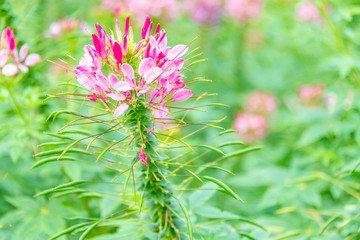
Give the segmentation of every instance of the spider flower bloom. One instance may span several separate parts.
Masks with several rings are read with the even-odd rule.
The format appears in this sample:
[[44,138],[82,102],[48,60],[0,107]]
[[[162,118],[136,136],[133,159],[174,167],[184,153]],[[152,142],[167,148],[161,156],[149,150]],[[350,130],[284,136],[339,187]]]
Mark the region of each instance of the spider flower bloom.
[[[295,11],[295,18],[300,22],[319,23],[323,23],[323,21],[324,21],[319,9],[318,8],[312,1],[305,1],[298,5]],[[330,5],[326,5],[326,10],[329,14],[330,10],[331,12]]]
[[237,131],[244,142],[249,143],[254,142],[252,141],[263,139],[267,134],[267,124],[266,120],[264,116],[250,113],[248,113],[240,112],[236,114],[235,119],[233,124],[233,128]]
[[248,98],[245,105],[245,111],[251,113],[257,114],[265,116],[271,115],[277,108],[277,101],[276,99],[271,93],[263,92],[258,91],[251,94]]
[[320,84],[316,84],[318,85],[304,85],[300,87],[298,91],[298,95],[302,103],[308,105],[318,105],[319,100],[325,89],[324,85]]
[[158,18],[163,18],[167,20],[174,20],[178,15],[178,11],[179,7],[176,0],[136,0],[138,1],[132,0],[103,0],[101,5],[104,10],[108,10],[113,11],[114,16],[119,16],[121,12],[125,12],[133,14],[136,18],[137,22],[143,21],[147,16]]
[[58,21],[54,22],[50,25],[49,30],[46,34],[47,37],[52,38],[56,38],[60,37],[63,32],[65,32],[70,33],[75,31],[76,29],[80,29],[82,33],[87,33],[87,32],[89,28],[87,24],[88,23],[86,23],[79,19],[70,19],[68,18],[64,17]]
[[261,14],[262,10],[263,3],[262,0],[226,0],[225,3],[225,12],[228,16],[237,20],[237,21],[245,23],[253,19],[257,18]]
[[[75,69],[75,78],[83,87],[89,91],[88,100],[93,101],[99,100],[105,102],[109,102],[113,107],[114,116],[117,117],[127,112],[130,106],[136,107],[139,103],[143,103],[147,108],[151,110],[154,118],[165,118],[168,113],[167,105],[173,101],[184,101],[190,98],[194,94],[190,89],[186,89],[186,84],[182,81],[183,77],[180,73],[184,63],[183,55],[188,51],[187,45],[177,45],[173,47],[168,46],[167,36],[164,29],[160,30],[160,25],[155,27],[148,17],[147,17],[141,32],[141,36],[142,40],[138,42],[134,41],[132,28],[129,24],[129,17],[127,17],[125,23],[124,30],[121,31],[118,21],[116,21],[114,35],[108,35],[100,25],[96,24],[97,34],[92,34],[93,45],[86,45],[84,48],[84,57],[80,59],[79,64]],[[154,33],[150,34],[154,28]]]
[[17,42],[14,35],[14,31],[8,27],[2,31],[0,42],[0,69],[2,74],[6,76],[13,76],[17,74],[19,69],[24,73],[28,72],[28,67],[34,65],[40,61],[40,56],[37,54],[28,54],[28,47],[25,43],[18,51]]
[[217,25],[219,22],[221,16],[222,8],[221,4],[221,0],[188,0],[184,2],[184,9],[191,17],[195,23],[200,24]]

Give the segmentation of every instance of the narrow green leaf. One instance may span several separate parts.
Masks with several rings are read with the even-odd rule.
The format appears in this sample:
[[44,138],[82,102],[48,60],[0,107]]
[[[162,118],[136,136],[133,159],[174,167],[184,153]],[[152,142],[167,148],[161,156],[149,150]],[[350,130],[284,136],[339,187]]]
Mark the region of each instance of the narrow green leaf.
[[51,196],[50,199],[53,199],[65,196],[71,194],[79,193],[83,193],[88,192],[87,190],[83,189],[72,189],[74,190],[62,191],[60,193],[56,193]]
[[48,147],[62,145],[69,144],[66,142],[46,142],[48,143],[43,143],[37,146],[40,147]]
[[239,151],[228,154],[222,158],[222,160],[226,160],[231,158],[239,156],[249,152],[257,151],[263,148],[260,146],[256,146],[258,147],[254,147],[243,149]]
[[209,106],[220,106],[224,107],[229,108],[229,105],[224,104],[220,103],[210,103]]
[[219,153],[223,155],[225,155],[222,151],[214,147],[206,145],[200,145],[199,147],[207,148],[208,149]]
[[87,131],[79,129],[71,129],[73,130],[68,130],[60,132],[63,134],[80,134],[87,135],[89,136],[94,134]]
[[67,151],[69,151],[71,147],[72,147],[76,144],[82,140],[83,139],[79,139],[75,141],[71,144],[62,152],[58,158],[59,161],[64,155],[65,155]]
[[80,85],[79,85],[75,83],[69,82],[66,82],[58,84],[61,85],[65,85],[72,86],[77,88],[86,89]]
[[87,183],[87,181],[83,180],[74,180],[76,181],[72,181],[64,184],[59,185],[53,189],[59,189],[69,187],[71,187],[85,183]]
[[[58,154],[62,153],[64,150],[60,149],[54,149],[56,150],[51,150],[38,153],[33,156],[36,157],[42,157],[51,155]],[[73,153],[79,153],[84,154],[91,155],[90,153],[85,151],[81,149],[70,149],[66,152]]]
[[100,222],[99,220],[98,222],[96,222],[87,228],[80,237],[79,240],[83,240],[87,238],[86,237]]
[[227,173],[229,173],[229,174],[234,176],[235,174],[232,172],[226,169],[222,168],[218,166],[212,166],[212,168],[218,169]]
[[187,210],[184,206],[180,201],[178,201],[181,208],[184,214],[186,219],[187,227],[189,234],[189,240],[193,240],[193,231],[191,222],[189,214]]
[[104,154],[108,151],[109,151],[109,149],[113,147],[115,144],[111,144],[113,145],[109,145],[106,149],[105,147],[104,151],[101,152],[98,156],[96,160],[96,162],[98,162]]
[[34,194],[34,198],[35,198],[51,193],[57,192],[66,191],[74,189],[75,188],[66,188],[58,189],[50,188],[52,189],[48,189],[41,192],[35,195]]
[[48,239],[50,240],[54,240],[62,236],[72,232],[87,225],[89,225],[89,223],[81,223],[70,227],[55,235]]
[[330,225],[331,224],[339,217],[337,216],[333,216],[333,217],[329,219],[321,229],[322,230],[320,230],[318,235],[321,236],[326,230]]
[[56,117],[62,114],[68,114],[70,113],[74,114],[78,114],[74,111],[70,110],[62,110],[58,111],[54,114],[53,119],[53,123],[55,121]]
[[219,132],[219,136],[221,136],[225,134],[233,133],[237,133],[238,131],[231,129],[229,129],[224,131],[220,133]]
[[203,176],[202,178],[206,180],[210,181],[221,187],[225,192],[226,193],[231,196],[237,200],[242,202],[243,203],[245,202],[229,187],[226,184],[219,180],[215,178],[208,176]]
[[224,128],[219,126],[210,124],[206,124],[206,126],[217,129],[224,130]]
[[226,142],[220,145],[219,144],[219,148],[227,146],[236,145],[244,145],[244,142],[240,141],[228,141],[230,142]]
[[[36,162],[31,168],[32,169],[36,168],[42,165],[50,162],[54,162],[58,161],[58,157],[50,157],[45,159],[44,159]],[[76,161],[76,159],[72,157],[71,157],[66,156],[62,157],[61,161]]]
[[199,176],[198,176],[193,172],[187,169],[185,169],[188,173],[198,180],[203,183],[203,182]]
[[62,139],[73,140],[69,137],[58,134],[48,133],[44,133],[44,134],[54,137]]

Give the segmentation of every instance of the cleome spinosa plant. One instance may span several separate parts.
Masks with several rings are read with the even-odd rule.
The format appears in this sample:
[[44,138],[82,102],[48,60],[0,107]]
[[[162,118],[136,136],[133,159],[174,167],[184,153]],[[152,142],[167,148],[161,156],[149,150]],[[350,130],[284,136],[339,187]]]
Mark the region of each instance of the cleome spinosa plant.
[[[40,144],[40,151],[34,155],[39,159],[32,168],[51,162],[76,161],[110,170],[113,177],[112,183],[121,185],[121,192],[105,192],[93,190],[89,187],[100,183],[95,181],[69,179],[69,182],[39,193],[36,197],[52,194],[52,198],[73,194],[88,200],[95,196],[116,198],[123,207],[106,217],[89,218],[78,224],[70,227],[52,238],[56,239],[64,235],[82,232],[79,239],[85,239],[97,227],[113,225],[122,228],[128,224],[139,224],[132,236],[138,239],[194,239],[194,231],[189,213],[180,199],[182,193],[178,193],[177,187],[185,188],[194,180],[200,183],[211,182],[221,191],[240,201],[238,195],[224,183],[216,178],[199,174],[209,169],[232,173],[214,163],[260,149],[259,147],[245,148],[233,153],[226,154],[220,149],[232,145],[244,145],[239,141],[225,142],[217,147],[207,145],[213,138],[200,145],[190,145],[185,139],[207,128],[222,129],[220,136],[235,132],[234,130],[226,130],[216,125],[224,119],[195,123],[188,122],[186,118],[190,110],[203,111],[202,107],[225,105],[214,103],[203,106],[194,106],[204,97],[215,95],[206,93],[196,97],[189,87],[191,83],[209,81],[202,78],[187,80],[183,73],[190,66],[203,60],[187,63],[202,54],[192,55],[198,48],[188,53],[189,45],[168,46],[166,31],[158,25],[154,27],[152,22],[147,17],[141,32],[141,40],[136,43],[127,16],[123,32],[116,20],[115,31],[108,34],[100,25],[96,24],[97,34],[92,34],[92,45],[84,46],[84,55],[73,70],[77,82],[66,82],[60,85],[65,87],[65,91],[50,95],[46,99],[58,99],[80,104],[81,108],[76,111],[70,109],[55,111],[49,117],[54,119],[61,114],[68,114],[74,117],[61,128],[57,134],[48,133],[60,141]],[[206,164],[194,165],[191,163],[212,152],[218,158],[208,157]],[[187,133],[185,128],[201,126],[201,128]],[[133,188],[126,187],[129,183],[133,183]],[[184,106],[178,106],[179,102],[185,102]],[[182,177],[182,181],[172,179]],[[197,149],[206,150],[197,153]],[[192,104],[185,104],[192,99]],[[131,230],[124,230],[128,235]],[[182,132],[187,134],[181,137]]]

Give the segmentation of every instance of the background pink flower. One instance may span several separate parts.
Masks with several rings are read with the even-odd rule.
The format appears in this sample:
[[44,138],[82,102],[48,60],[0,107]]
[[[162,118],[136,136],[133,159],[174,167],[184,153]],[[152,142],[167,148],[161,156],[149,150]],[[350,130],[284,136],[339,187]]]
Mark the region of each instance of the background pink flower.
[[228,16],[237,20],[237,21],[244,22],[244,23],[256,18],[260,16],[262,9],[263,4],[262,0],[226,0],[225,3],[225,12]]
[[236,114],[235,119],[233,124],[233,128],[237,131],[244,142],[249,143],[254,142],[252,141],[263,139],[267,134],[267,124],[266,120],[264,116],[250,113],[248,113],[240,112]]
[[248,98],[245,104],[245,111],[250,113],[259,114],[265,116],[271,115],[277,108],[277,101],[276,99],[271,93],[263,92],[258,91],[251,94]]

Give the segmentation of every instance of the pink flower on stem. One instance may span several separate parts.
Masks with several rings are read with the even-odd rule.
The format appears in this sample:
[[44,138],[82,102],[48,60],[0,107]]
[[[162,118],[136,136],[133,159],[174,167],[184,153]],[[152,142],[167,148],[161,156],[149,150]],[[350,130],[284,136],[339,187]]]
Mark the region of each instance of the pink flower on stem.
[[258,91],[251,94],[248,98],[245,104],[245,111],[250,113],[259,114],[265,116],[271,115],[277,108],[277,101],[276,99],[271,93],[263,92]]
[[197,24],[202,24],[217,25],[219,22],[221,16],[222,10],[222,5],[221,7],[222,1],[220,0],[187,0],[183,2],[185,13],[186,11]]
[[81,32],[86,33],[88,32],[90,28],[89,28],[88,24],[80,19],[72,19],[65,17],[64,17],[59,20],[52,23],[49,28],[48,32],[46,34],[47,37],[52,38],[59,38],[65,31],[65,33],[69,33],[73,32],[77,29],[81,29]]
[[320,98],[322,95],[325,89],[325,86],[321,84],[316,84],[318,85],[304,85],[299,88],[298,95],[302,103],[308,105],[314,105],[314,106],[318,105]]
[[265,117],[261,115],[256,115],[256,114],[240,112],[236,114],[235,119],[233,124],[233,128],[237,131],[244,142],[249,143],[254,142],[252,141],[263,139],[267,134],[267,123]]
[[118,17],[123,12],[129,13],[136,17],[136,22],[142,22],[147,16],[164,19],[168,21],[173,20],[178,17],[179,13],[178,14],[179,9],[178,2],[175,0],[136,0],[138,1],[130,0],[103,0],[101,5],[102,9],[108,11],[112,11],[115,17]]
[[17,43],[14,35],[14,31],[8,27],[1,33],[0,44],[0,65],[1,73],[5,76],[15,76],[19,70],[24,73],[28,72],[28,67],[33,66],[40,61],[40,56],[37,54],[28,54],[28,47],[26,43],[20,48],[19,52],[17,48]]
[[[318,23],[322,23],[325,21],[324,20],[319,9],[316,5],[316,4],[311,1],[307,1],[300,3],[297,7],[295,13],[295,18],[300,22]],[[325,5],[327,13],[330,13],[331,9],[329,4]]]
[[[184,61],[181,57],[188,51],[188,45],[177,45],[173,47],[167,46],[167,37],[164,29],[160,30],[160,25],[157,26],[153,35],[151,33],[154,26],[148,17],[143,26],[141,33],[142,40],[138,43],[134,42],[132,29],[129,23],[129,17],[127,17],[125,23],[123,33],[120,29],[118,21],[115,22],[116,35],[108,35],[100,25],[96,24],[97,34],[92,34],[93,45],[88,45],[84,47],[84,57],[80,59],[79,65],[75,67],[75,78],[83,87],[91,92],[88,98],[91,102],[98,99],[106,99],[115,101],[117,106],[114,110],[114,116],[117,117],[126,113],[130,105],[135,106],[140,97],[144,98],[144,102],[153,112],[154,118],[165,118],[168,112],[166,105],[173,101],[185,101],[191,97],[194,93],[189,89],[185,89],[186,85],[182,80],[180,70],[183,66]],[[105,76],[103,70],[103,65],[107,65],[113,71],[109,76]],[[126,61],[131,58],[138,59],[139,64],[130,63]]]
[[260,15],[262,11],[263,1],[261,0],[226,0],[225,3],[225,13],[230,17],[235,19],[240,22],[245,23],[260,16]]

